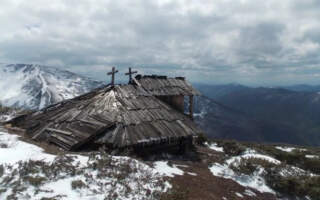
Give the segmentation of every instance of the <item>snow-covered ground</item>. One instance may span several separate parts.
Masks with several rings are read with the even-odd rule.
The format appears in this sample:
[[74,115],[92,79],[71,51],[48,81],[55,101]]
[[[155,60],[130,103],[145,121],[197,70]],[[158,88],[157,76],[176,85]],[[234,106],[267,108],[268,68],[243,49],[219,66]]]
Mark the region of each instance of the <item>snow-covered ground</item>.
[[261,192],[262,193],[266,192],[274,194],[276,193],[268,186],[267,185],[265,181],[262,177],[263,169],[261,169],[253,173],[253,175],[245,175],[243,174],[239,175],[234,172],[227,164],[223,164],[215,163],[209,168],[213,175],[233,180],[239,184],[245,187],[249,187],[257,190]]
[[90,200],[117,199],[152,199],[161,193],[166,191],[172,186],[162,178],[165,176],[184,173],[177,168],[168,166],[166,162],[157,162],[155,169],[137,160],[131,158],[105,155],[101,154],[82,155],[78,154],[54,155],[46,153],[41,148],[19,140],[18,136],[1,131],[0,136],[0,199],[6,199],[14,196],[18,199],[37,199],[46,198],[67,199],[86,199]]
[[176,165],[170,166],[168,165],[168,161],[158,161],[154,163],[154,167],[156,171],[163,175],[170,177],[174,177],[176,175],[183,175],[184,173],[185,172],[178,168],[177,167]]
[[[270,156],[259,153],[251,149],[247,149],[245,152],[238,156],[234,156],[226,160],[222,164],[218,163],[215,163],[211,166],[209,168],[213,175],[233,180],[239,184],[245,187],[253,188],[262,193],[269,193],[276,194],[276,192],[267,185],[265,179],[266,172],[263,166],[259,166],[251,175],[240,173],[233,171],[233,167],[238,167],[242,159],[249,159],[251,158],[263,160],[270,163],[274,165],[280,165],[281,163],[280,161]],[[288,165],[288,166],[283,168],[279,173],[279,175],[284,176],[290,176],[299,174],[302,175],[314,176],[314,174],[305,171],[297,167]],[[249,195],[254,195],[254,193],[249,192],[249,189],[246,193],[251,194]],[[289,151],[288,148],[284,149],[288,152],[291,152],[293,149]]]

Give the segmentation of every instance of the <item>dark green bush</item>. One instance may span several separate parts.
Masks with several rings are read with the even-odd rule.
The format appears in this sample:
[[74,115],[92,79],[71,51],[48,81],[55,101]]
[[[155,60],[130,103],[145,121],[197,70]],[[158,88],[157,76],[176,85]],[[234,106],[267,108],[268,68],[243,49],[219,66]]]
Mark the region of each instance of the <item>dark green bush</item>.
[[4,172],[4,166],[2,165],[0,165],[0,178],[3,176]]
[[36,187],[37,187],[43,184],[47,179],[45,177],[35,176],[37,177],[27,176],[23,178],[26,182],[28,182],[32,185]]
[[198,133],[198,136],[196,140],[196,143],[199,145],[204,146],[206,142],[207,143],[210,143],[209,139],[207,137],[204,133],[200,133],[199,135]]
[[236,156],[240,155],[246,150],[245,146],[244,146],[241,144],[235,141],[219,141],[218,144],[218,146],[224,147],[223,148],[226,154],[227,154],[231,156]]
[[86,187],[86,184],[81,180],[75,180],[73,181],[72,181],[71,185],[73,190],[78,189],[80,189]]
[[314,176],[313,177],[307,176],[293,176],[285,177],[278,175],[273,174],[273,175],[269,173],[266,177],[267,184],[275,190],[277,191],[288,195],[301,197],[308,196],[315,200],[320,200],[320,177]]
[[264,153],[268,154],[282,162],[287,164],[292,165],[311,172],[318,174],[320,173],[320,159],[316,158],[305,158],[306,152],[304,151],[295,150],[291,152],[286,152],[279,150],[272,146],[262,146],[261,148],[263,153]]
[[242,158],[236,163],[231,164],[230,168],[236,173],[239,175],[242,174],[251,175],[260,167],[267,168],[271,168],[275,166],[275,164],[268,161],[267,160],[258,158],[251,157],[249,158]]

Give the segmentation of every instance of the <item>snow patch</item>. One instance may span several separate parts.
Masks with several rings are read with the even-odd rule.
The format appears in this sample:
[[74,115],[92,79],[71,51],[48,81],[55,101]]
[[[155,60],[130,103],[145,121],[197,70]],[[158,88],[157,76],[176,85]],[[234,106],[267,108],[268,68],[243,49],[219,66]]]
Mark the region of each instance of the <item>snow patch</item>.
[[10,120],[14,118],[16,116],[12,113],[8,114],[4,114],[0,115],[0,122],[5,122]]
[[208,145],[209,148],[218,152],[224,152],[223,147],[220,147],[216,144],[218,143],[210,143],[212,144]]
[[313,159],[318,159],[320,157],[317,155],[305,155],[306,158]]
[[165,176],[172,177],[174,177],[176,175],[183,175],[184,173],[185,172],[180,169],[176,167],[178,166],[174,165],[172,167],[168,165],[168,161],[156,161],[158,162],[154,162],[154,167],[155,171],[156,171],[161,174]]
[[215,176],[221,177],[234,180],[236,182],[241,185],[245,187],[249,187],[257,190],[262,193],[266,192],[269,193],[275,194],[275,193],[271,188],[267,186],[264,180],[261,176],[264,171],[265,170],[261,169],[258,171],[254,172],[252,176],[246,175],[238,175],[231,169],[230,169],[228,165],[222,165],[218,163],[216,163],[209,167],[209,168],[212,174]]
[[193,114],[195,118],[196,117],[204,118],[207,113],[207,112],[203,110],[199,113],[195,113]]
[[[19,199],[34,199],[51,198],[55,197],[62,200],[70,200],[77,199],[92,200],[115,199],[127,200],[136,199],[153,199],[153,195],[157,195],[157,193],[165,192],[172,187],[169,183],[163,180],[163,174],[157,172],[162,171],[168,174],[183,174],[183,172],[175,167],[166,166],[167,163],[158,163],[159,168],[164,167],[164,168],[156,170],[137,160],[126,157],[112,156],[107,155],[95,154],[88,156],[76,154],[70,154],[58,156],[45,153],[42,149],[34,145],[19,140],[19,136],[0,131],[0,164],[4,169],[4,173],[0,178],[0,190],[6,190],[0,194],[0,199],[7,199],[9,195],[14,195]],[[26,176],[44,178],[43,184],[36,186],[27,181]],[[71,186],[75,181],[83,181],[84,187],[74,188]],[[17,194],[14,190],[18,188],[22,189]],[[39,162],[30,164],[30,160]],[[30,166],[34,171],[30,173]],[[25,169],[26,164],[29,167]]]
[[235,193],[238,197],[243,198],[244,196],[243,195],[237,192]]
[[282,151],[290,153],[291,152],[295,150],[304,151],[306,151],[306,149],[292,147],[280,146],[276,146],[275,148]]
[[186,173],[192,176],[197,176],[197,174],[196,173],[188,172]]
[[0,148],[0,156],[1,154],[0,164],[14,164],[20,161],[37,160],[41,160],[49,162],[51,162],[54,160],[55,156],[45,153],[44,153],[42,149],[34,145],[29,144],[19,140],[19,136],[15,135],[12,135],[4,132],[0,132],[0,144],[5,144],[7,148]]
[[255,158],[264,159],[270,162],[272,162],[276,164],[280,164],[280,161],[277,160],[269,156],[265,155],[259,154],[255,151],[251,149],[247,149],[243,154],[239,156],[231,157],[230,159],[226,160],[224,164],[215,163],[210,167],[209,168],[212,174],[215,176],[221,177],[234,180],[234,181],[243,186],[253,188],[257,190],[262,193],[270,193],[275,194],[275,192],[269,187],[267,185],[265,181],[262,176],[264,172],[264,171],[263,167],[255,171],[251,176],[243,174],[237,174],[228,166],[232,165],[230,164],[237,165],[241,159],[242,158]]
[[253,196],[257,196],[256,195],[252,190],[248,189],[246,189],[244,193],[245,195],[253,197]]
[[291,147],[284,147],[278,146],[274,148],[276,148],[276,149],[286,152],[291,152],[297,148]]
[[270,156],[257,153],[256,151],[251,149],[247,149],[243,154],[239,156],[233,157],[227,160],[226,162],[229,166],[232,163],[238,163],[241,159],[245,158],[243,159],[255,158],[262,159],[275,164],[280,164],[282,163],[278,160]]

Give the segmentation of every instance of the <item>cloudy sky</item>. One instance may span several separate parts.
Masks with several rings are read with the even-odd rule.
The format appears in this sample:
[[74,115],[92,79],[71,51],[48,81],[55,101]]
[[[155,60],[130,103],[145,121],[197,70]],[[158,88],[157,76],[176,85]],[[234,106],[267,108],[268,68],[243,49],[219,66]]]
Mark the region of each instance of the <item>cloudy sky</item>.
[[[136,68],[142,73],[154,73],[167,74],[173,76],[185,76],[193,82],[214,83],[240,83],[250,85],[282,85],[299,83],[320,84],[320,0],[195,0],[191,1],[177,0],[161,0],[155,1],[135,0],[23,0],[1,0],[0,11],[0,63],[34,63],[58,67],[69,70],[102,80],[107,78],[105,74],[114,65],[123,73],[130,66]],[[124,76],[119,74],[120,80]]]

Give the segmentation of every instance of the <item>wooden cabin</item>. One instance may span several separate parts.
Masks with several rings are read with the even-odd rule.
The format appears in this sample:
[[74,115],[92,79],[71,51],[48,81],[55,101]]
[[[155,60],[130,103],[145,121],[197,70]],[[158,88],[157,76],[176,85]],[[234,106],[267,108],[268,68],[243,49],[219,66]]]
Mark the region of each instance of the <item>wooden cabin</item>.
[[[103,146],[112,149],[117,149],[132,148],[136,149],[147,148],[154,148],[172,146],[177,146],[181,147],[192,143],[193,138],[202,132],[188,116],[178,110],[183,111],[182,107],[183,103],[181,99],[184,94],[199,94],[193,88],[182,79],[155,78],[146,76],[142,77],[137,76],[131,84],[123,85],[109,85],[72,99],[55,104],[36,112],[18,117],[8,122],[7,127],[16,127],[25,132],[25,135],[35,140],[47,142],[58,146],[66,150],[76,151],[94,147],[97,148]],[[192,92],[186,93],[187,88]]]
[[189,97],[189,115],[192,120],[193,118],[193,97],[201,94],[195,89],[186,81],[184,77],[169,78],[166,76],[159,76],[155,75],[149,76],[136,75],[135,79],[145,90],[159,99],[165,102],[180,112],[184,113],[184,107],[185,97]]

